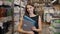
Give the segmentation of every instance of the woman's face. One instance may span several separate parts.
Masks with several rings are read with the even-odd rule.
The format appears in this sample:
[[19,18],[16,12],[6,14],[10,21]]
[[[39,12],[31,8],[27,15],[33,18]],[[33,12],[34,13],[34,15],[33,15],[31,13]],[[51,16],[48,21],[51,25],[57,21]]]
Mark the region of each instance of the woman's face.
[[33,13],[34,9],[34,7],[30,5],[27,5],[27,9],[28,13]]

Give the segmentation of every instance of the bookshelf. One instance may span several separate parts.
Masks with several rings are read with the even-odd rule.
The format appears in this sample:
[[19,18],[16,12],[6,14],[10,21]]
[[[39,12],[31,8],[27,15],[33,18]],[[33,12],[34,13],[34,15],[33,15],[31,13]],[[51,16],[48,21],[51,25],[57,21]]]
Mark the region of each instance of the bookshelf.
[[[0,29],[5,32],[1,32],[1,34],[9,34],[7,33],[11,34],[12,32],[12,26],[11,26],[13,22],[12,18],[13,19],[12,17],[13,13],[13,12],[12,8],[13,10],[12,5],[13,7],[12,3],[13,5],[12,0],[0,0],[0,23],[2,23],[2,26],[0,26],[4,28]],[[3,29],[4,30],[2,30],[2,29]]]

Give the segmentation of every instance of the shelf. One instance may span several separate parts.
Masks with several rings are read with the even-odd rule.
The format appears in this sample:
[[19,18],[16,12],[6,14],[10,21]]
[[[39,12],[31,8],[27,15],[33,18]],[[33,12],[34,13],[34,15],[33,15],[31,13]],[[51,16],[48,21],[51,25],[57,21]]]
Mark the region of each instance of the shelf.
[[14,0],[14,4],[19,5],[20,5],[21,0]]
[[12,17],[10,16],[6,17],[2,17],[0,18],[0,22],[4,23],[3,22],[11,21],[12,19]]
[[51,26],[50,25],[49,31],[56,32],[60,32],[60,29],[57,29]]

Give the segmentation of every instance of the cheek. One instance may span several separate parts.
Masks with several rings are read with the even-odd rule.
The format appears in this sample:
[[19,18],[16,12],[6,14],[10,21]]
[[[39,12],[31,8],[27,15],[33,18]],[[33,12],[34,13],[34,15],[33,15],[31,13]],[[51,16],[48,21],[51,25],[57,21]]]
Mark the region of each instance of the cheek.
[[27,9],[27,11],[31,11],[31,9]]
[[31,8],[27,9],[27,11],[33,11],[34,9],[35,8]]
[[31,8],[31,12],[32,11],[35,9]]

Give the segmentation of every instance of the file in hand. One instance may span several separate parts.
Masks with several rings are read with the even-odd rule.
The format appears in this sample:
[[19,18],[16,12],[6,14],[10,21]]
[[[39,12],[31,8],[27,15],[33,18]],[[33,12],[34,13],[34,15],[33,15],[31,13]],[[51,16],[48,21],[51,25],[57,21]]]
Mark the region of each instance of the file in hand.
[[27,16],[24,16],[23,21],[23,27],[22,25],[23,30],[27,31],[31,31],[31,28],[34,27],[35,23],[36,22]]

